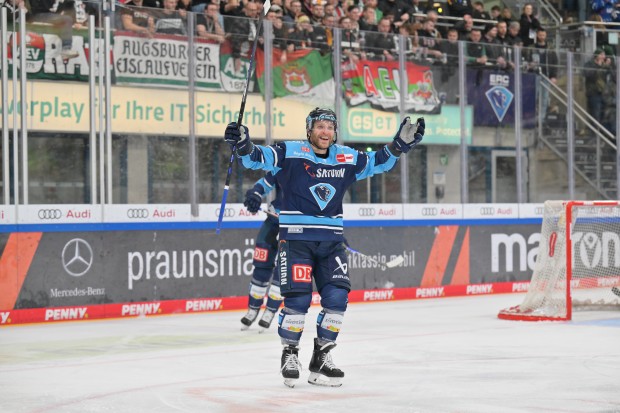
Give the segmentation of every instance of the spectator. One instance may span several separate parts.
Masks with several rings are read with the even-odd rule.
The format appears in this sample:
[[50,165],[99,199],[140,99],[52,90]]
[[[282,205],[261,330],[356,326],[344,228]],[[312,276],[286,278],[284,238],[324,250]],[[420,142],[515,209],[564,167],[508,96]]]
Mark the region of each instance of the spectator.
[[391,24],[397,29],[403,24],[410,21],[412,8],[409,3],[404,0],[384,0],[377,5],[382,12],[384,17],[390,14],[394,15],[393,16],[393,20],[391,20]]
[[[418,28],[417,30],[418,24],[416,23],[407,23],[402,25],[399,29],[399,34],[405,37],[405,49],[404,51],[408,60],[412,61],[414,60],[418,60],[419,56],[422,52],[422,48],[419,45]],[[397,42],[397,46],[401,45]]]
[[419,40],[419,45],[423,48],[426,55],[435,58],[441,58],[442,52],[439,50],[440,36],[438,32],[435,28],[435,23],[431,20],[427,19],[423,21],[422,26],[417,32]]
[[497,27],[493,26],[487,30],[481,40],[481,42],[485,44],[485,49],[488,62],[487,63],[495,66],[500,69],[506,69],[506,61],[501,56],[501,46],[496,38],[497,34]]
[[495,38],[497,43],[501,48],[500,52],[500,56],[505,60],[506,64],[506,69],[514,69],[513,48],[512,41],[508,35],[508,31],[506,21],[500,20],[496,25],[497,30],[497,34]]
[[363,3],[364,7],[370,7],[374,8],[375,14],[375,19],[374,17],[375,25],[376,25],[383,15],[383,12],[379,9],[378,4],[378,0],[363,0]]
[[466,61],[467,65],[474,66],[486,66],[488,59],[485,45],[481,41],[482,35],[480,29],[474,27],[470,34],[470,42],[466,46]]
[[192,0],[178,0],[177,8],[175,9],[179,10],[183,10],[185,12],[191,12],[192,10],[193,5],[191,4],[193,3]]
[[446,39],[440,43],[440,51],[442,52],[440,86],[444,90],[440,93],[445,97],[445,102],[449,104],[454,104],[458,103],[459,80],[458,75],[459,60],[458,55],[458,31],[454,28],[450,28],[446,35]]
[[294,0],[289,3],[289,8],[285,7],[284,13],[282,18],[285,25],[289,29],[289,33],[295,30],[296,21],[299,16],[303,15],[302,8],[302,4],[300,0]]
[[184,10],[176,10],[177,6],[178,0],[163,0],[163,9],[159,11],[155,17],[155,32],[161,34],[180,35],[187,36],[187,29],[186,18],[187,12]]
[[523,47],[530,47],[536,41],[537,31],[541,26],[540,22],[533,14],[533,6],[530,2],[524,5],[523,10],[520,21],[520,37],[523,43]]
[[592,14],[587,20],[593,21],[600,22],[592,25],[596,39],[596,47],[602,49],[609,56],[614,55],[614,49],[610,46],[609,41],[609,34],[601,16],[597,14]]
[[59,54],[62,60],[68,60],[76,57],[80,54],[72,49],[73,25],[73,19],[69,16],[51,11],[56,9],[57,5],[56,0],[29,0],[30,5],[29,22],[38,22],[50,24],[57,30],[62,44]]
[[520,48],[523,44],[522,40],[519,35],[520,33],[520,23],[515,21],[512,21],[509,26],[508,29],[508,33],[507,37],[510,45],[515,46],[519,46]]
[[330,15],[326,14],[323,18],[322,23],[325,28],[326,34],[326,39],[327,47],[331,50],[333,46],[333,28],[336,27],[336,18],[335,16],[330,14]]
[[362,16],[359,21],[360,30],[365,31],[377,31],[377,22],[376,17],[375,8],[371,6],[364,6],[363,13],[362,11]]
[[504,7],[501,12],[499,19],[506,22],[509,28],[510,24],[510,23],[514,21],[514,19],[512,15],[512,10],[508,7]]
[[292,50],[298,50],[312,48],[312,35],[313,27],[308,16],[303,14],[298,16],[294,32],[289,34],[290,43],[292,46]]
[[361,49],[359,38],[359,33],[352,29],[352,23],[350,18],[345,16],[346,17],[341,18],[339,24],[342,30],[341,43],[342,55],[349,60],[356,65],[360,58],[364,59],[366,58],[365,54]]
[[469,41],[470,35],[473,28],[473,17],[469,14],[464,14],[463,19],[455,24],[454,28],[455,27],[459,33],[459,40],[465,41]]
[[594,53],[593,58],[584,65],[585,86],[588,110],[589,114],[598,122],[603,123],[604,96],[608,87],[608,77],[615,75],[611,72],[611,60],[607,57],[602,49],[596,49]]
[[[557,76],[558,58],[555,52],[548,48],[547,40],[547,33],[544,28],[539,27],[536,34],[536,40],[532,47],[524,50],[524,57],[527,63],[527,70],[530,72],[539,73],[547,77],[552,84],[557,84]],[[541,88],[541,103],[542,113],[547,115],[549,106],[549,94],[546,88]]]
[[409,6],[409,22],[412,23],[421,22],[423,18],[424,17],[418,16],[416,16],[416,14],[420,15],[421,14],[425,14],[425,8],[419,5],[420,1],[421,0],[409,0],[412,2]]
[[197,33],[200,38],[211,40],[219,43],[223,43],[225,39],[225,32],[218,19],[219,11],[219,5],[209,3],[204,9],[203,14],[199,14],[197,17]]
[[310,15],[311,24],[315,26],[317,25],[321,25],[321,22],[323,17],[325,13],[324,9],[324,5],[318,0],[314,0],[312,1],[311,10],[311,17]]
[[150,36],[155,32],[155,28],[154,19],[149,8],[146,7],[145,0],[132,0],[123,6],[120,12],[122,25],[123,29]]
[[464,17],[466,14],[471,16],[473,12],[473,8],[470,0],[448,0],[449,12],[451,17]]
[[393,61],[399,59],[396,53],[397,47],[397,43],[394,35],[391,31],[391,26],[388,17],[384,17],[379,21],[377,33],[368,33],[366,41],[366,53],[372,60]]
[[472,16],[474,19],[491,20],[491,17],[489,13],[484,9],[484,3],[480,1],[476,1],[473,5],[473,9]]
[[249,51],[250,47],[249,42],[253,41],[257,32],[257,23],[255,20],[260,6],[256,3],[248,1],[240,11],[233,11],[232,14],[225,17],[225,27],[231,43],[231,53],[234,60],[234,66],[235,74],[239,76],[244,76],[241,72],[241,52],[244,48]]
[[498,5],[495,5],[491,8],[490,13],[490,20],[491,20],[500,21],[501,9]]
[[292,46],[290,41],[288,28],[284,25],[281,14],[283,10],[279,5],[272,5],[266,16],[266,19],[272,22],[273,36],[274,36],[273,47],[281,50],[280,63],[284,64],[288,61],[287,52]]
[[438,31],[440,38],[446,38],[447,32],[447,28],[439,23],[439,14],[434,10],[429,10],[427,13],[427,19],[433,21],[436,30]]
[[338,21],[343,17],[347,14],[346,13],[340,1],[341,0],[327,0],[327,5],[332,7],[333,9],[333,13],[336,18],[336,21]]
[[359,6],[355,5],[352,5],[347,8],[346,14],[349,18],[351,21],[352,30],[358,31],[360,30],[359,23],[361,15],[361,10]]

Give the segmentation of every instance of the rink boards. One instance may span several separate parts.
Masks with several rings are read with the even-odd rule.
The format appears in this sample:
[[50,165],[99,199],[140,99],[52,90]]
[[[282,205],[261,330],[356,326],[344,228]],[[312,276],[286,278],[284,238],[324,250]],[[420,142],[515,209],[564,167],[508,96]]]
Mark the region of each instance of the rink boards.
[[[255,237],[265,214],[251,215],[239,204],[227,205],[222,233],[214,234],[220,205],[201,205],[198,216],[192,217],[189,205],[58,205],[0,206],[0,325],[82,319],[93,319],[242,309],[246,307]],[[380,262],[387,262],[402,254],[404,261],[396,268],[384,268],[360,255],[350,254],[348,265],[352,283],[351,302],[414,299],[526,291],[538,250],[542,209],[541,204],[436,204],[347,204],[345,208],[345,235],[353,248]]]

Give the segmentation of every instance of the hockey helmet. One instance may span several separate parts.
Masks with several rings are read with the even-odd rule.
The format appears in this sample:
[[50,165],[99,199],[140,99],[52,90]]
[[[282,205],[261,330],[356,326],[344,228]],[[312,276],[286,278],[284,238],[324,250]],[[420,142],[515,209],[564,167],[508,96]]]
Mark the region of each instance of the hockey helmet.
[[335,131],[333,140],[332,144],[336,143],[337,139],[337,133],[338,125],[336,115],[334,111],[330,109],[319,108],[317,107],[309,113],[306,119],[306,125],[307,139],[309,140],[311,135],[311,131],[313,127],[315,122],[319,120],[324,120],[333,122]]

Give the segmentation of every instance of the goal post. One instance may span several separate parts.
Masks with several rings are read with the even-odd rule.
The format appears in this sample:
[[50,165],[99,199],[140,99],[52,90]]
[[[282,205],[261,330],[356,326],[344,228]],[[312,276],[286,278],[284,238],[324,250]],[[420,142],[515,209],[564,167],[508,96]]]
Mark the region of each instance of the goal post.
[[501,310],[497,316],[501,319],[531,321],[558,320],[558,321],[571,320],[573,309],[596,310],[620,310],[620,201],[547,201],[544,205],[544,212],[538,253],[534,270],[527,294],[520,305]]

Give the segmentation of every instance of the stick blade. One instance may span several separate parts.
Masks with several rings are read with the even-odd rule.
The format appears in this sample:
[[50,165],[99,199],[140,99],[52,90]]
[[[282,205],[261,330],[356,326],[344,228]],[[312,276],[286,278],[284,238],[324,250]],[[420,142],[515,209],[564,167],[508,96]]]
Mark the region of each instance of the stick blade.
[[401,255],[399,255],[399,256],[390,261],[385,264],[387,268],[393,268],[400,265],[404,262],[404,257]]

